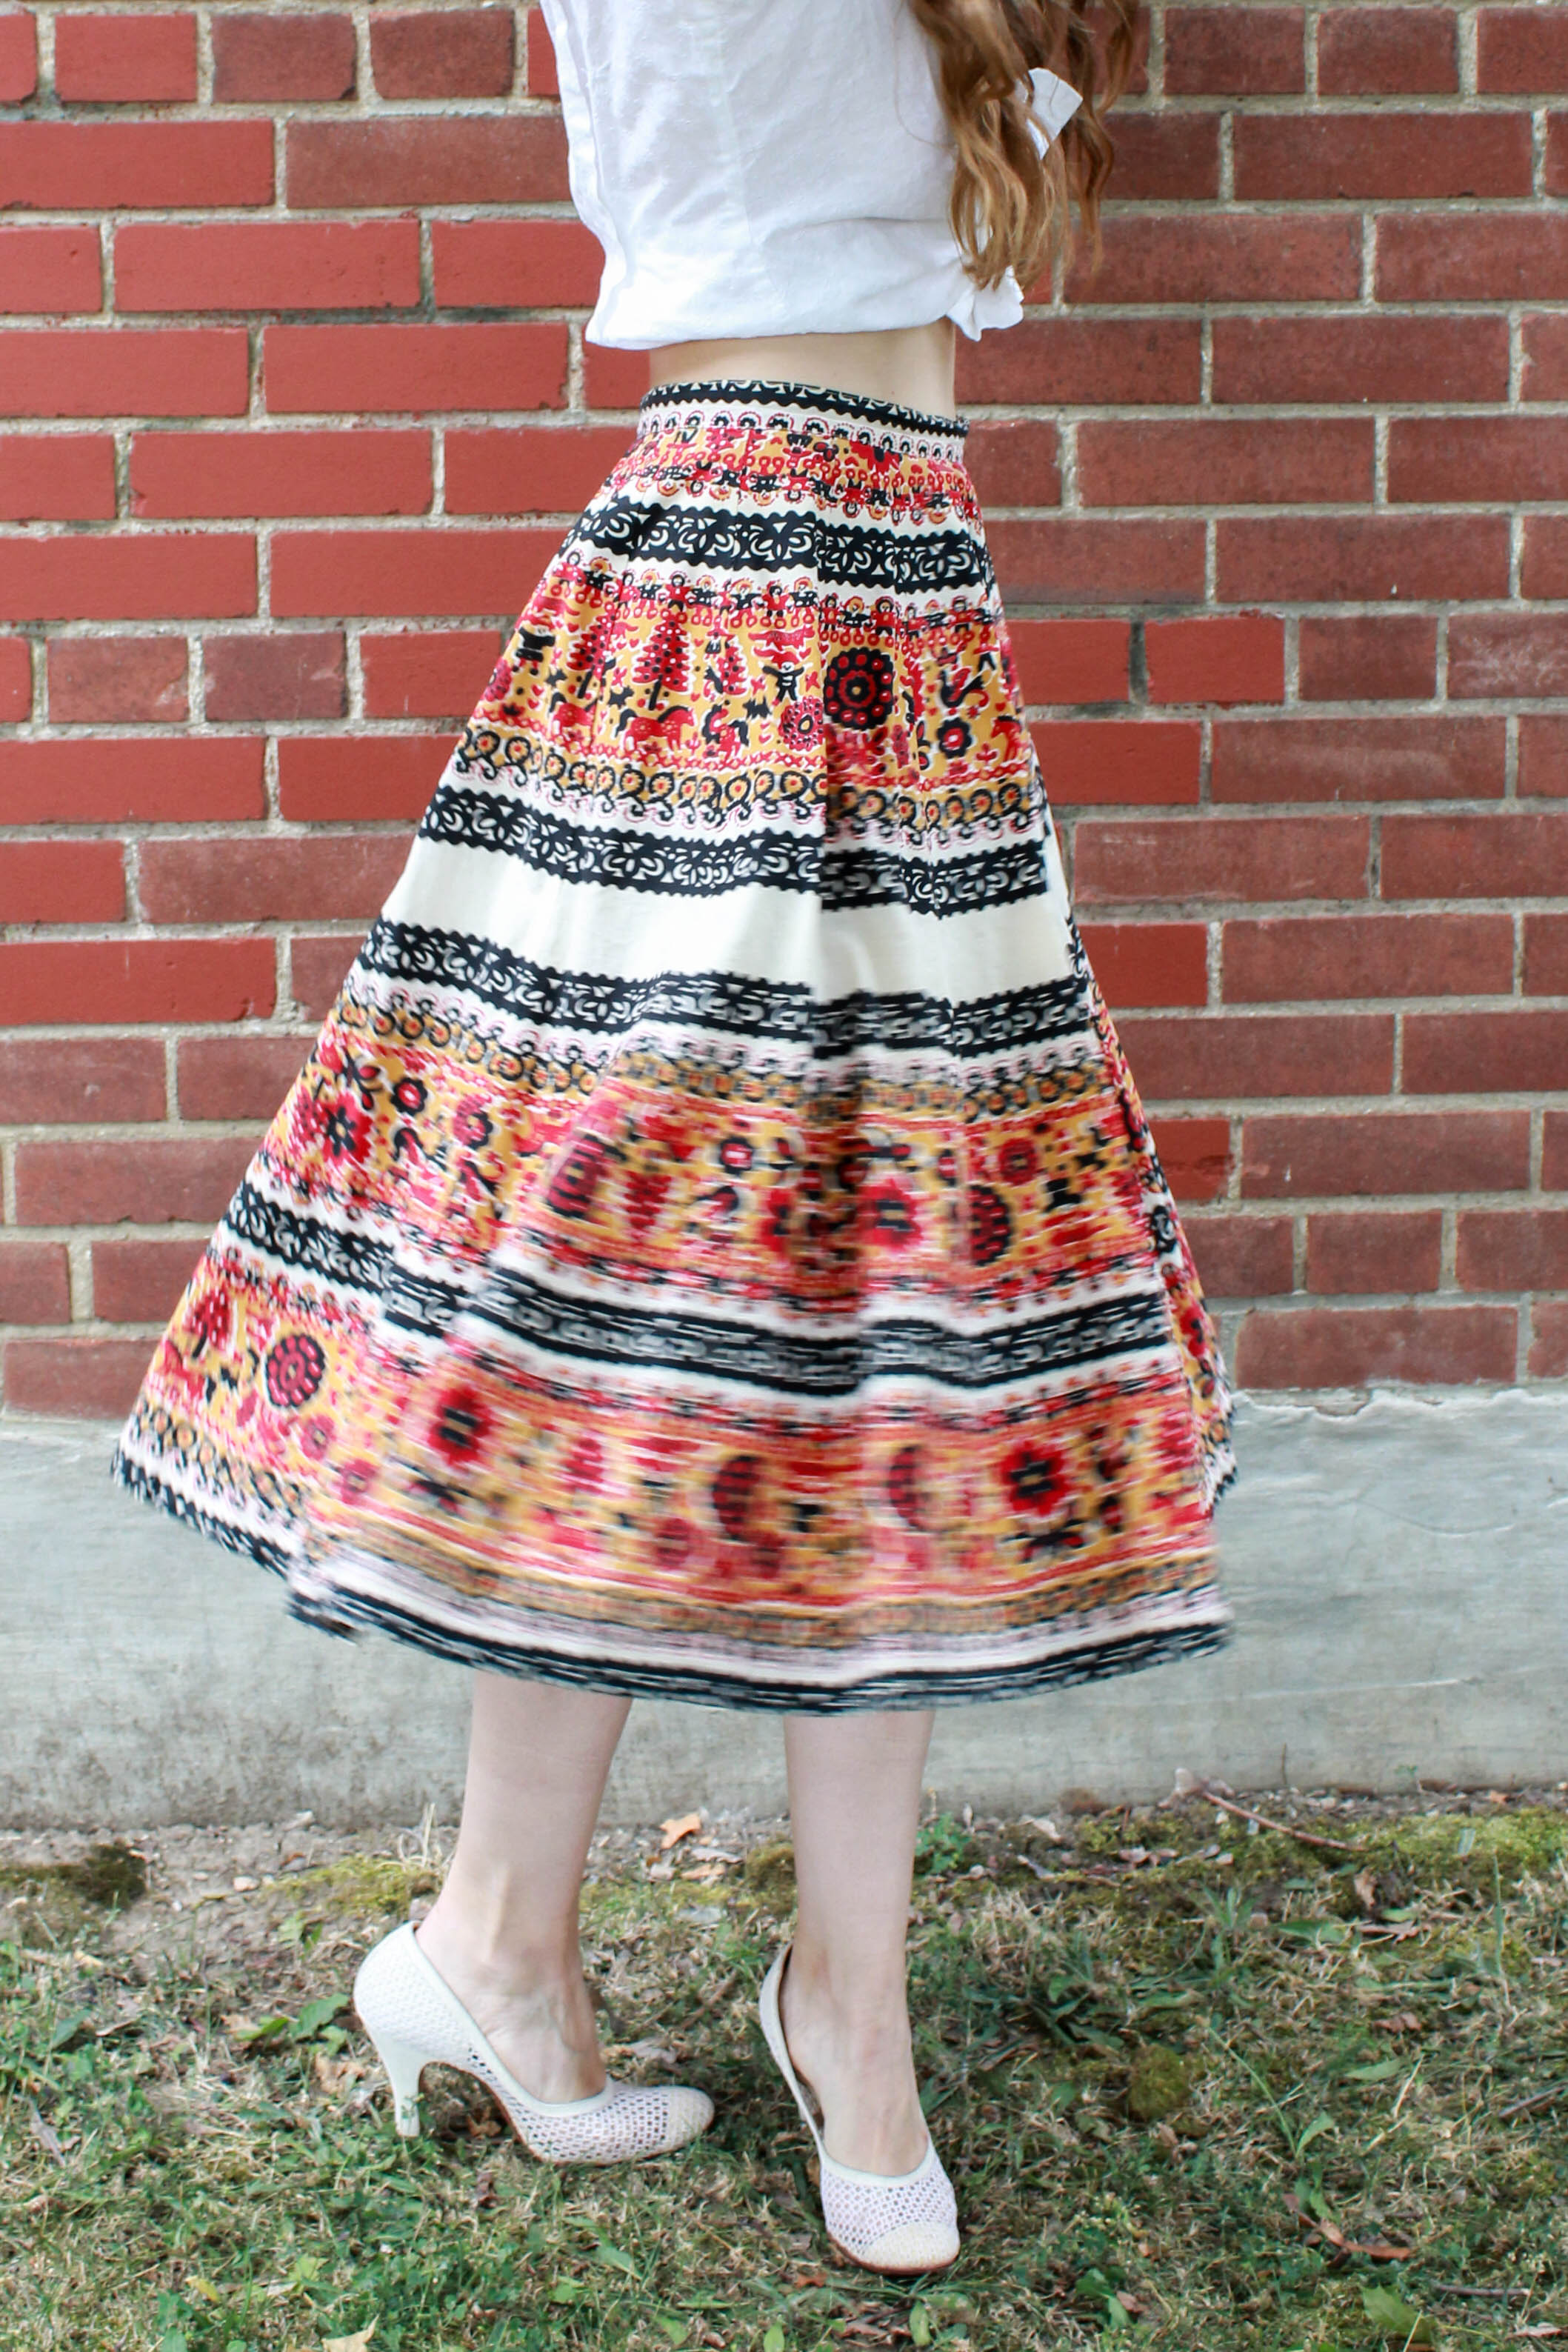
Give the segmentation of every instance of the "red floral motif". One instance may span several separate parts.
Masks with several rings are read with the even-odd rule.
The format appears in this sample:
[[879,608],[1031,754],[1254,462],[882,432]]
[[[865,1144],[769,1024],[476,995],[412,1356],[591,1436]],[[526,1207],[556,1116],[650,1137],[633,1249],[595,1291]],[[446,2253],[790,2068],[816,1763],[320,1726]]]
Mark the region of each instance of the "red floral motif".
[[1001,1463],[1002,1475],[1010,1502],[1019,1513],[1044,1517],[1053,1517],[1067,1496],[1068,1486],[1064,1463],[1058,1449],[1034,1442],[1024,1442],[1013,1449]]
[[598,1489],[602,1482],[604,1472],[604,1449],[600,1440],[592,1436],[582,1436],[571,1446],[562,1465],[562,1475],[570,1486],[591,1492]]
[[193,1301],[188,1312],[188,1325],[203,1349],[221,1349],[228,1341],[233,1325],[232,1301],[227,1289],[215,1287],[201,1293]]
[[326,1371],[326,1355],[319,1342],[309,1333],[295,1332],[284,1335],[266,1357],[265,1380],[269,1402],[279,1410],[297,1410],[309,1401],[319,1389]]
[[919,1207],[914,1197],[894,1184],[883,1184],[871,1189],[861,1198],[860,1210],[863,1229],[873,1241],[898,1249],[907,1248],[920,1238]]
[[830,663],[824,676],[822,696],[824,713],[832,724],[858,731],[867,731],[885,725],[893,711],[896,671],[891,656],[879,650],[861,646],[840,653]]
[[915,1443],[901,1448],[889,1465],[886,1488],[894,1510],[909,1527],[924,1532],[929,1529],[925,1449]]
[[761,1470],[760,1461],[756,1455],[739,1454],[729,1457],[721,1466],[713,1481],[712,1497],[715,1512],[725,1533],[734,1540],[746,1540],[750,1533],[750,1517]]
[[458,1384],[446,1391],[436,1404],[431,1428],[432,1442],[445,1461],[455,1468],[471,1464],[478,1455],[493,1426],[493,1414],[483,1396],[470,1384]]
[[605,1168],[608,1155],[605,1144],[599,1138],[589,1138],[573,1148],[551,1179],[546,1195],[549,1206],[558,1215],[571,1219],[586,1217]]
[[1012,1216],[1003,1197],[989,1185],[971,1185],[968,1197],[971,1255],[976,1265],[993,1264],[1006,1253],[1012,1236]]
[[457,1141],[469,1149],[480,1149],[489,1141],[493,1131],[493,1120],[479,1097],[469,1097],[458,1105],[454,1119],[453,1132]]
[[1021,1184],[1030,1180],[1038,1172],[1039,1160],[1035,1146],[1026,1139],[1015,1139],[1003,1146],[998,1156],[998,1168],[1003,1180],[1011,1184]]
[[344,1097],[319,1104],[322,1140],[329,1156],[336,1160],[361,1160],[366,1156],[372,1133],[371,1122],[361,1108]]
[[423,1082],[405,1075],[393,1085],[392,1091],[392,1100],[398,1108],[407,1116],[413,1117],[423,1110],[427,1099],[428,1090]]
[[750,1170],[755,1155],[753,1147],[744,1136],[731,1135],[725,1138],[720,1145],[718,1154],[722,1166],[730,1173],[741,1173]]
[[308,1457],[317,1461],[322,1461],[329,1452],[334,1432],[334,1423],[329,1415],[315,1415],[298,1433],[299,1445]]

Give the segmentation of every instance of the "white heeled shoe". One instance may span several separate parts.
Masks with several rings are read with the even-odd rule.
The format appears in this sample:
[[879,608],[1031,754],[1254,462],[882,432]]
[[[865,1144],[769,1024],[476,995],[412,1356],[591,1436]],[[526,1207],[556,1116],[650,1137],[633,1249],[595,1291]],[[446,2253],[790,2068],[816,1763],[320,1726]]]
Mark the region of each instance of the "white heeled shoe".
[[411,1923],[396,1929],[371,1949],[357,1973],[353,2003],[392,2084],[397,2132],[406,2138],[420,2135],[419,2086],[423,2067],[436,2063],[478,2077],[496,2095],[518,2137],[533,2155],[547,2161],[606,2164],[637,2160],[673,2151],[705,2130],[715,2114],[712,2102],[702,2091],[686,2086],[643,2087],[609,2080],[598,2094],[570,2102],[543,2102],[527,2092],[499,2060],[487,2039],[423,1951]]
[[843,2166],[827,2155],[821,2128],[789,2056],[780,2013],[779,1990],[790,1950],[787,1946],[773,1962],[759,1993],[758,2014],[765,2039],[812,2136],[819,2159],[823,2218],[830,2238],[840,2252],[863,2267],[890,2275],[909,2275],[946,2267],[956,2259],[960,2244],[953,2188],[930,2137],[924,2158],[912,2171],[896,2177],[868,2173]]

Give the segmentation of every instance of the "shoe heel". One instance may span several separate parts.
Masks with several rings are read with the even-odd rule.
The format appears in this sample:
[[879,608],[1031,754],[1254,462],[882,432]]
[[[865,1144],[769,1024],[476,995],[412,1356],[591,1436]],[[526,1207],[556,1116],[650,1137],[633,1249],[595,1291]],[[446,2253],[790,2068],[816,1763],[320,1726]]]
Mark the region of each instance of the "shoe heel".
[[420,2076],[426,2054],[413,2045],[389,2036],[372,2038],[377,2055],[387,2075],[393,2097],[395,2127],[400,2137],[418,2138],[422,2129],[419,2102]]

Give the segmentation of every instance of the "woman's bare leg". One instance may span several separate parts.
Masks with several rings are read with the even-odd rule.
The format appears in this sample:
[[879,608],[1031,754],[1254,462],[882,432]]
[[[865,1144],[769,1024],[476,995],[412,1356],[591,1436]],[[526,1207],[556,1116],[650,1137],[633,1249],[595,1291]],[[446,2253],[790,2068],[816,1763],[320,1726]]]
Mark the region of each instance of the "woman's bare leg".
[[457,1847],[440,1896],[416,1932],[422,1949],[492,2041],[504,2063],[532,2095],[553,2102],[590,2095],[604,2082],[593,2012],[582,1974],[578,1916],[581,1877],[611,1762],[629,1709],[628,1700],[528,1678],[476,1674],[465,1801]]
[[906,2173],[920,2162],[928,2141],[914,2072],[905,1990],[905,1940],[922,1778],[934,1717],[928,1711],[900,1711],[832,1717],[790,1716],[786,1738],[799,1895],[798,1927],[780,2000],[790,2056],[821,2104],[828,2153],[856,2169],[888,2174]]

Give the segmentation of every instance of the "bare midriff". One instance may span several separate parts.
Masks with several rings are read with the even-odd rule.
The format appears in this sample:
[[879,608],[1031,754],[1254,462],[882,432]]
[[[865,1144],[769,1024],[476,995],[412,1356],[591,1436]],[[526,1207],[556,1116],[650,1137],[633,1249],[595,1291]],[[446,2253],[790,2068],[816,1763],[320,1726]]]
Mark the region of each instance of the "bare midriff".
[[889,402],[931,414],[955,415],[955,328],[949,320],[916,327],[852,333],[807,334],[687,342],[657,348],[650,353],[650,384],[701,381],[791,382]]

